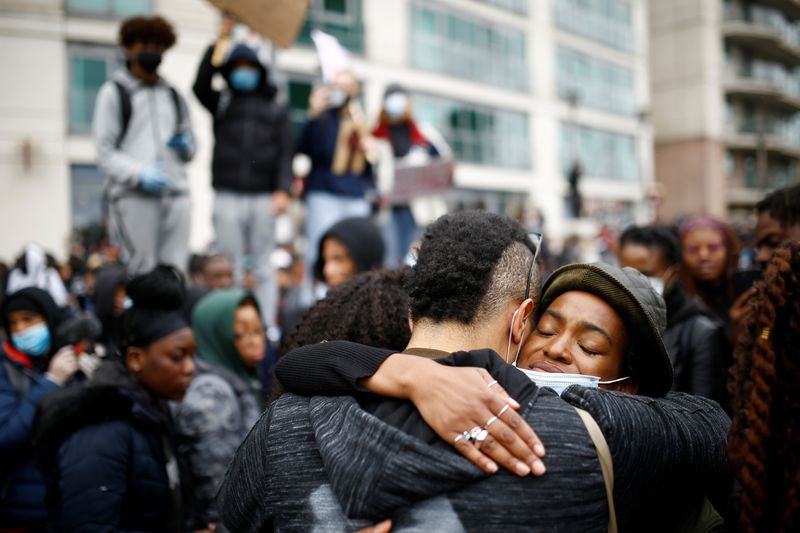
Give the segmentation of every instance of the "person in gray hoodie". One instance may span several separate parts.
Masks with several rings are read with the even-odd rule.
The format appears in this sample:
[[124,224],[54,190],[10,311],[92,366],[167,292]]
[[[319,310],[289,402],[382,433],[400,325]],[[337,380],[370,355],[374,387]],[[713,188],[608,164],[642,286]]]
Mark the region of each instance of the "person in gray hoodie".
[[158,264],[168,264],[183,270],[187,265],[190,224],[190,197],[185,164],[193,158],[195,149],[187,105],[182,97],[157,73],[163,55],[176,41],[172,26],[163,18],[157,17],[134,17],[123,22],[119,34],[119,43],[124,51],[127,66],[115,72],[99,91],[94,112],[93,132],[97,149],[97,162],[107,177],[106,193],[109,204],[109,231],[113,242],[121,248],[122,257],[132,275],[152,270]]
[[[681,513],[701,498],[709,481],[724,476],[727,417],[715,403],[681,394],[663,399],[572,386],[560,397],[548,387],[541,388],[497,355],[515,358],[533,310],[533,245],[520,227],[508,219],[488,214],[464,213],[442,217],[427,230],[409,286],[413,332],[406,354],[432,358],[447,366],[463,366],[457,383],[477,379],[492,411],[476,422],[486,429],[453,435],[434,434],[435,424],[408,402],[370,396],[326,398],[285,395],[272,405],[239,449],[217,499],[227,527],[238,531],[353,530],[391,516],[395,531],[607,531],[613,516],[618,516],[621,530],[669,530]],[[524,440],[535,452],[538,445],[546,445],[546,474],[540,464],[541,449],[512,464],[516,472],[480,470],[453,451],[452,442],[488,452],[492,438],[513,450],[509,431],[519,427],[511,398],[519,400],[521,418],[535,428],[538,436]],[[607,489],[595,445],[573,404],[587,410],[598,423],[612,452],[616,485]],[[672,379],[664,349],[652,356],[654,373],[647,378],[647,391],[657,397],[667,392]],[[640,303],[642,319],[655,329],[664,318],[663,302],[656,298]],[[342,381],[338,375],[328,375],[332,386]]]

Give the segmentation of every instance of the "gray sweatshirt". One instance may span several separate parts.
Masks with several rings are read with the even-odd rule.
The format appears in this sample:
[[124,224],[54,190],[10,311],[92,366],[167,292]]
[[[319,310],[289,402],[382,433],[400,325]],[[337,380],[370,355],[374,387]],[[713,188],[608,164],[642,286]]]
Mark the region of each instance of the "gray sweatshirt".
[[[168,193],[187,191],[188,187],[185,161],[166,144],[176,132],[192,132],[188,109],[184,100],[179,98],[183,111],[182,124],[177,124],[175,104],[168,85],[162,78],[153,85],[147,85],[133,75],[126,67],[115,72],[110,80],[103,85],[98,94],[94,111],[93,132],[96,144],[98,164],[108,178],[107,189],[109,196],[113,199],[137,189],[140,175],[145,168],[157,162],[164,162],[164,170],[171,180]],[[129,92],[131,101],[131,114],[126,133],[120,146],[116,146],[121,130],[121,107],[119,95],[114,80],[123,84]],[[187,160],[194,155],[192,150]]]

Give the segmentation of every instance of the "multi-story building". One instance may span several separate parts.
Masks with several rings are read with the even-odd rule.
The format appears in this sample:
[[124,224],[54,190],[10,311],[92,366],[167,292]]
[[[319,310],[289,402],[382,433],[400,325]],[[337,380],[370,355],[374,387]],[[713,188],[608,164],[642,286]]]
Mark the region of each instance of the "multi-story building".
[[[647,13],[644,0],[314,0],[297,44],[276,54],[277,67],[296,125],[302,124],[309,93],[319,76],[318,60],[308,35],[313,27],[332,33],[353,53],[355,71],[364,82],[364,104],[370,118],[376,117],[385,85],[397,81],[411,89],[417,120],[439,127],[458,158],[454,190],[448,199],[453,208],[479,206],[513,215],[534,208],[545,216],[548,234],[556,240],[575,229],[568,221],[566,172],[577,161],[581,162],[585,216],[616,226],[649,218],[652,191],[652,132],[648,122],[649,92]],[[94,165],[95,152],[89,133],[95,94],[109,73],[123,63],[114,42],[120,19],[135,13],[160,13],[175,23],[179,43],[165,57],[162,74],[187,96],[200,150],[190,169],[193,205],[192,247],[201,248],[211,239],[209,159],[212,142],[209,117],[189,93],[195,70],[204,49],[217,34],[218,14],[203,0],[0,0],[0,75],[6,82],[0,85],[0,198],[7,199],[0,211],[0,257],[11,258],[26,240],[35,240],[60,253],[72,231],[97,225],[102,215],[102,176]]]
[[800,155],[800,3],[796,0],[660,0],[651,4],[650,16],[653,88],[653,120],[655,131],[655,172],[663,197],[660,215],[667,218],[683,214],[708,213],[736,218],[746,215],[767,190],[799,182],[798,163]]

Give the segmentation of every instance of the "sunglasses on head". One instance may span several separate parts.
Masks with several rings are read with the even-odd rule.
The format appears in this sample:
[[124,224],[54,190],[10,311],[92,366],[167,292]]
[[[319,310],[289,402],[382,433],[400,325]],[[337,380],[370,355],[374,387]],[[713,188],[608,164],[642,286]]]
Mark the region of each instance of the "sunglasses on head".
[[527,274],[527,277],[525,293],[525,299],[529,299],[532,283],[532,277],[534,269],[541,247],[543,240],[543,234],[541,233],[533,232],[529,234],[529,238],[533,241],[536,248]]

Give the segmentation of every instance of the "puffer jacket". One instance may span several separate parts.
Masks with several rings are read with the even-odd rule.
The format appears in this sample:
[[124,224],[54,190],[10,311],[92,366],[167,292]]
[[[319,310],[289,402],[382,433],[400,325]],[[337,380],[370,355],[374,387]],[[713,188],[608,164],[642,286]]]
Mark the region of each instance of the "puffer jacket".
[[192,508],[189,519],[193,528],[204,529],[208,524],[219,522],[219,515],[214,501],[229,464],[239,446],[258,419],[261,413],[258,391],[234,373],[222,367],[197,359],[197,372],[184,399],[171,405],[178,439],[178,453],[187,460],[191,478]]
[[52,506],[49,526],[56,531],[81,532],[116,531],[171,532],[183,531],[182,499],[179,467],[171,438],[166,407],[150,397],[127,372],[119,361],[114,360],[105,362],[96,372],[93,383],[84,387],[71,388],[50,396],[43,402],[34,427],[34,442],[37,464],[51,476],[48,499]]
[[[59,386],[41,374],[12,360],[2,351],[0,369],[0,465],[0,525],[11,527],[19,527],[43,524],[48,517],[45,503],[46,489],[46,479],[39,469],[34,466],[32,459],[31,431],[37,406],[45,396],[59,390]],[[18,387],[25,389],[24,394],[20,394]]]
[[243,45],[238,45],[219,71],[225,79],[229,78],[233,63],[239,59],[246,59],[259,65],[261,76],[260,84],[253,92],[245,93],[228,88],[222,92],[212,89],[212,78],[217,69],[212,66],[211,59],[214,47],[209,47],[200,64],[193,90],[198,99],[209,112],[213,114],[215,139],[212,163],[212,184],[215,189],[243,193],[255,193],[272,192],[278,190],[289,191],[292,180],[293,137],[287,107],[275,100],[276,90],[267,81],[268,73],[253,52]]

